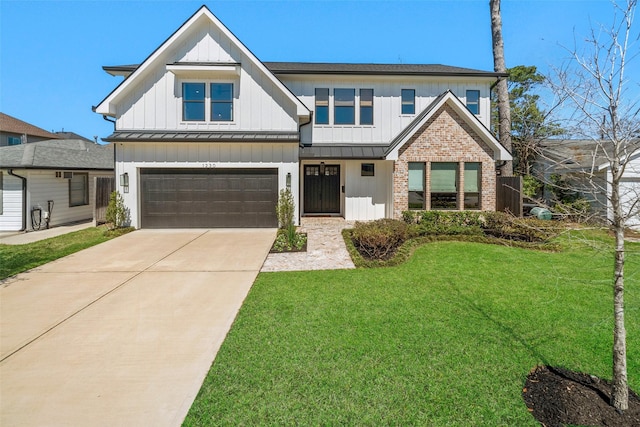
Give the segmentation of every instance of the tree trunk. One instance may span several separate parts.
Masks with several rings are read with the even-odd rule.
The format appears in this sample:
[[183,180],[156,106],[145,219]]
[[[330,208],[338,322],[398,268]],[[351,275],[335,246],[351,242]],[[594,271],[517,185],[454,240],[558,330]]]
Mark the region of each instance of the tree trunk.
[[[498,132],[500,143],[510,152],[512,152],[511,133],[510,104],[506,77],[501,77],[496,86],[498,97],[498,107],[499,123]],[[504,45],[502,35],[502,28],[500,6],[500,0],[490,0],[491,20],[492,39],[494,63],[494,71],[500,73],[507,73],[504,56]],[[513,173],[513,164],[509,160],[502,169],[503,176],[511,176]]]
[[622,209],[619,196],[620,173],[615,160],[612,170],[612,193],[611,200],[613,215],[613,222],[615,234],[614,290],[614,331],[613,354],[613,372],[611,405],[620,411],[628,410],[628,391],[626,345],[626,334],[624,318],[624,259],[625,255],[624,242],[624,223]]

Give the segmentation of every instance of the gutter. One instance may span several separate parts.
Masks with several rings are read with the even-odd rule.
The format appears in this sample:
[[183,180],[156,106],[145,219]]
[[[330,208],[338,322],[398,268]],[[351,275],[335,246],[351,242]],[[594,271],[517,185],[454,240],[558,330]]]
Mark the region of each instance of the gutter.
[[18,231],[22,232],[25,231],[27,227],[26,222],[27,224],[27,191],[26,193],[27,185],[27,179],[14,173],[13,169],[9,169],[8,174],[17,178],[21,179],[22,183],[22,228]]

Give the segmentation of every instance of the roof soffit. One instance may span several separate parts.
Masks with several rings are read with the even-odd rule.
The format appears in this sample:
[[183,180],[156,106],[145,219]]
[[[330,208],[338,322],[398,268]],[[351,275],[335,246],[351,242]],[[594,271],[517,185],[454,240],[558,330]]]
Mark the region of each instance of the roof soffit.
[[130,89],[134,88],[138,81],[154,69],[167,66],[165,58],[167,52],[178,47],[180,41],[196,32],[199,23],[206,19],[208,24],[212,25],[256,67],[296,106],[296,112],[298,116],[306,117],[310,115],[308,108],[244,45],[204,4],[200,9],[183,24],[126,78],[94,109],[96,113],[115,116],[115,103]]

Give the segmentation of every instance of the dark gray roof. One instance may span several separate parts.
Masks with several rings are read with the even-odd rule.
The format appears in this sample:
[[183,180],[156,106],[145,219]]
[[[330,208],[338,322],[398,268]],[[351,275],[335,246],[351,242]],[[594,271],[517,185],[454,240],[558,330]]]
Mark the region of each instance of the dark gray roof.
[[313,159],[317,158],[330,159],[384,159],[387,146],[386,144],[376,145],[340,145],[318,144],[316,145],[304,146],[300,148],[299,153],[300,159]]
[[[337,74],[360,75],[411,75],[434,76],[463,76],[490,77],[494,78],[507,76],[507,74],[473,69],[435,64],[388,64],[354,63],[317,63],[295,62],[265,62],[263,63],[273,74]],[[103,66],[102,68],[108,73],[114,75],[125,75],[131,73],[137,68],[138,64]]]
[[473,69],[435,64],[382,64],[360,63],[316,63],[294,62],[264,62],[264,65],[275,74],[339,74],[362,75],[413,75],[436,76],[470,76],[493,77],[506,76],[506,74],[485,71]]
[[117,131],[102,140],[113,142],[135,141],[156,142],[264,142],[298,142],[300,137],[298,132],[255,131],[250,132],[230,131],[217,132],[197,131]]
[[109,146],[96,144],[82,140],[71,139],[69,140],[48,140],[12,146],[0,147],[0,168],[47,169],[100,170],[114,170],[113,148]]

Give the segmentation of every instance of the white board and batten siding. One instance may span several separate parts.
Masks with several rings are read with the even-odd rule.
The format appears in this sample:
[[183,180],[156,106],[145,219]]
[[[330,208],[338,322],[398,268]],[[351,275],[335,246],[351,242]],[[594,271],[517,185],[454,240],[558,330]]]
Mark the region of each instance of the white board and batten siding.
[[[351,221],[363,221],[379,219],[392,216],[392,207],[391,203],[392,197],[392,183],[389,177],[392,176],[393,166],[393,162],[389,161],[377,161],[359,160],[345,162],[345,206],[344,215],[346,220]],[[374,167],[374,176],[361,176],[361,167],[362,163],[373,163]]]
[[[183,169],[278,169],[278,189],[285,189],[287,173],[291,173],[291,189],[296,205],[296,218],[300,204],[298,198],[299,190],[298,143],[250,143],[240,144],[218,143],[153,143],[149,142],[116,144],[116,188],[123,196],[125,204],[130,210],[132,226],[140,229],[140,194],[136,191],[139,187],[139,174],[141,169],[150,168]],[[120,185],[118,176],[126,172],[129,177],[129,192],[125,192]]]
[[[178,130],[201,131],[297,131],[296,105],[254,64],[210,22],[203,20],[198,22],[195,31],[185,34],[184,39],[163,53],[135,86],[117,103],[116,122],[117,129],[126,130]],[[233,121],[223,122],[213,122],[209,120],[186,122],[182,120],[182,82],[202,82],[206,83],[219,82],[234,84]],[[223,70],[213,71],[168,70],[166,65],[174,63],[216,63],[241,64],[236,71]]]
[[[281,76],[284,84],[311,110],[315,110],[315,88],[329,88],[329,125],[310,124],[301,128],[303,142],[313,141],[314,144],[333,143],[355,144],[360,143],[383,143],[391,141],[397,135],[441,94],[450,90],[466,104],[466,90],[478,90],[480,94],[480,113],[477,117],[486,127],[490,126],[490,85],[494,80],[487,79],[485,84],[481,81],[461,78],[422,78],[418,79],[394,77],[368,77],[358,76],[358,78],[338,77],[332,79],[325,76],[317,76],[313,79],[299,77]],[[334,125],[333,112],[333,92],[335,88],[355,89],[356,98],[355,103],[356,125]],[[373,113],[373,125],[359,125],[359,89],[374,89]],[[415,114],[401,114],[401,89],[415,89]]]
[[[75,171],[75,173],[86,173],[88,177],[88,204],[79,206],[69,206],[69,180],[55,177],[55,170],[15,170],[15,174],[27,178],[27,230],[32,230],[31,212],[34,207],[39,207],[44,211],[48,211],[48,201],[53,200],[54,204],[50,222],[50,227],[79,221],[92,220],[93,216],[93,203],[95,195],[94,177],[112,177],[114,173],[103,171]],[[0,230],[7,231],[19,231],[22,226],[22,187],[21,180],[3,172],[3,212],[0,216]]]

